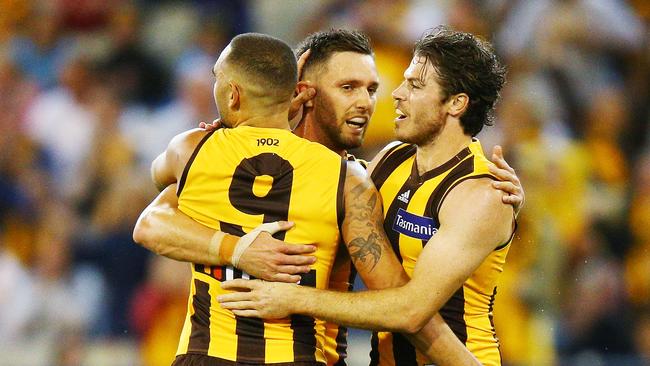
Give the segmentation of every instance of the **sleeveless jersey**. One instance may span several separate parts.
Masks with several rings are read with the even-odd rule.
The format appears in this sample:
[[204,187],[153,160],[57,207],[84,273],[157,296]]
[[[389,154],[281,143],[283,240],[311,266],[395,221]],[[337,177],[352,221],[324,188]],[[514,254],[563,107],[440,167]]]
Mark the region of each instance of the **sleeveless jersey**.
[[[298,137],[286,130],[243,126],[232,129],[222,129],[208,133],[197,146],[187,165],[179,182],[178,193],[180,210],[203,225],[232,234],[241,236],[263,223],[284,220],[295,221],[295,227],[289,231],[276,233],[275,238],[292,243],[314,243],[318,248],[315,254],[317,260],[309,274],[303,275],[300,284],[326,289],[340,238],[339,225],[342,218],[343,191],[346,163],[341,157],[319,144]],[[249,363],[326,362],[324,351],[324,323],[311,317],[296,315],[286,319],[265,321],[261,319],[238,317],[220,306],[215,297],[226,292],[219,287],[222,281],[237,278],[251,278],[248,274],[230,266],[208,266],[193,263],[191,290],[185,323],[181,335],[177,354],[195,353],[230,361]]]
[[[329,322],[325,322],[325,352],[328,362],[328,366],[347,366],[345,360],[347,356],[347,327],[342,326]],[[352,263],[347,249],[343,243],[340,243],[332,271],[330,276],[329,289],[343,292],[352,291],[353,286],[356,275],[356,271]],[[367,169],[367,161],[354,157],[356,156],[347,153],[345,158],[349,161],[356,161],[365,169]]]
[[[470,179],[486,178],[495,179],[488,171],[489,161],[485,158],[479,141],[474,139],[470,145],[444,164],[419,176],[415,162],[416,145],[397,144],[382,158],[371,176],[383,199],[385,210],[384,228],[395,252],[408,275],[412,275],[417,259],[427,242],[439,229],[438,213],[442,203],[449,192],[461,182]],[[509,247],[510,240],[494,250],[439,311],[441,315],[463,344],[485,365],[501,365],[498,341],[492,321],[492,310],[496,293],[496,281],[503,268]],[[426,364],[425,360],[402,335],[385,332],[374,332],[371,342],[371,365],[384,365],[413,366]]]

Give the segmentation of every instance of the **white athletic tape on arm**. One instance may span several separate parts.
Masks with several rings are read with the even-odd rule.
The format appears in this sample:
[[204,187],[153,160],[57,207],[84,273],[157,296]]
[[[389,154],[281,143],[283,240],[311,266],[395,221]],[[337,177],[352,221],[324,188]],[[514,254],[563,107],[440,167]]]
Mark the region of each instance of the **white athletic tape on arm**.
[[220,251],[223,239],[224,239],[227,234],[223,232],[219,231],[216,231],[214,235],[212,236],[208,249],[208,255],[211,257],[220,255]]
[[274,222],[270,223],[261,224],[249,233],[241,237],[237,243],[232,256],[231,262],[234,267],[239,268],[238,265],[242,255],[248,248],[261,232],[267,232],[272,235],[280,230],[280,226],[279,222]]

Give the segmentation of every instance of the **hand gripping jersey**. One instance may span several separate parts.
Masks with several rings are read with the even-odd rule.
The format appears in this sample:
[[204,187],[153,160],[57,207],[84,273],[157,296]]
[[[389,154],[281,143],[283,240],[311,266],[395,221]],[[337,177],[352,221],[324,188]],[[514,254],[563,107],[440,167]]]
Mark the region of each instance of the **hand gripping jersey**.
[[[236,235],[242,235],[263,223],[284,220],[295,221],[295,227],[287,232],[276,233],[275,237],[290,243],[315,244],[317,260],[310,273],[303,275],[300,284],[326,289],[340,238],[339,224],[343,214],[343,189],[346,170],[345,160],[323,146],[298,137],[285,130],[243,126],[232,129],[221,129],[207,134],[196,148],[182,175],[178,189],[180,210],[203,225]],[[267,321],[255,318],[237,317],[216,302],[216,297],[225,292],[220,287],[220,282],[235,278],[251,278],[248,274],[229,266],[208,266],[193,263],[191,290],[185,324],[181,335],[177,354],[199,354],[230,361],[262,364],[300,362],[327,362],[324,353],[324,323],[310,317],[295,315],[286,319]]]
[[[372,178],[383,199],[385,214],[384,227],[393,248],[408,275],[412,275],[418,257],[426,243],[439,229],[438,214],[442,203],[449,192],[462,181],[469,179],[487,178],[496,179],[489,173],[488,164],[478,140],[473,140],[470,145],[444,164],[419,177],[415,160],[416,146],[408,144],[397,144],[383,157],[372,174]],[[441,309],[440,313],[457,336],[484,365],[501,365],[499,346],[492,320],[492,309],[496,292],[497,278],[502,271],[509,248],[509,241],[493,251]],[[425,360],[403,336],[386,332],[374,332],[371,344],[371,365],[389,365],[408,366],[425,364]]]

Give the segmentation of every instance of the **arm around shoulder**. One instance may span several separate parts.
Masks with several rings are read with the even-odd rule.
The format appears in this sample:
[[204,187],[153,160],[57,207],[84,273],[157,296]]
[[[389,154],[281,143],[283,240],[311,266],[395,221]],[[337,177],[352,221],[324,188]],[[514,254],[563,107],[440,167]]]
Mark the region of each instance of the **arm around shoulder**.
[[172,184],[164,189],[141,214],[136,223],[133,234],[134,241],[157,254],[176,260],[209,265],[219,265],[224,264],[217,253],[213,253],[211,243],[216,231],[193,220],[178,209],[178,200],[176,194],[176,184]]

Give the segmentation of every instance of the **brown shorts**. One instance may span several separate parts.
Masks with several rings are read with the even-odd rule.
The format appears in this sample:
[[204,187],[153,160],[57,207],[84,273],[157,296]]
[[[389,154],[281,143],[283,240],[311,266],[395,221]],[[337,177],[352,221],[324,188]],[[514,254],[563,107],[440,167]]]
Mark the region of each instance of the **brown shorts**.
[[275,363],[269,364],[247,363],[231,361],[200,354],[192,354],[190,353],[177,356],[171,366],[327,366],[323,363],[317,362],[301,361],[297,362]]

